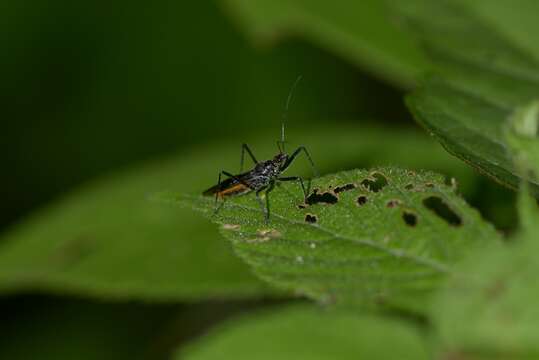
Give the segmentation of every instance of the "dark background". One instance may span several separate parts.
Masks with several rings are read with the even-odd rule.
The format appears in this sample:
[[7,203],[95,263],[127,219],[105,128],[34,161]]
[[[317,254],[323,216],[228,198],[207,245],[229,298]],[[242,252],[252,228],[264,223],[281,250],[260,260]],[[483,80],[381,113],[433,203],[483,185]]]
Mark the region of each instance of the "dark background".
[[1,151],[5,164],[2,178],[1,227],[9,225],[36,207],[71,189],[85,180],[125,165],[218,138],[240,137],[254,131],[267,133],[270,141],[277,139],[285,100],[291,85],[299,74],[304,76],[289,114],[295,126],[311,124],[328,118],[354,122],[358,118],[372,118],[414,126],[401,101],[402,93],[315,47],[298,40],[291,40],[272,48],[254,48],[214,1],[180,3],[159,1],[138,6],[124,3],[110,4],[26,1],[8,3],[3,16],[2,97],[3,125]]

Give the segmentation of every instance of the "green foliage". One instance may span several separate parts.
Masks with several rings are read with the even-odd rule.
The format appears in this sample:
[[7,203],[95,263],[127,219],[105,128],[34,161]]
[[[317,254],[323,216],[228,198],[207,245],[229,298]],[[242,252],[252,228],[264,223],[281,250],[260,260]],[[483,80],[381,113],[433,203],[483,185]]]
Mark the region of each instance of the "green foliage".
[[[235,169],[239,162],[239,144],[235,141],[210,147],[194,149],[190,152],[120,173],[86,187],[66,197],[55,205],[41,211],[3,236],[0,246],[0,289],[4,291],[39,289],[61,293],[78,293],[107,298],[130,298],[160,300],[193,300],[211,298],[237,298],[254,297],[276,293],[251,275],[250,269],[232,255],[228,244],[220,239],[218,232],[189,211],[169,207],[147,201],[152,192],[167,189],[198,193],[216,181],[219,167]],[[471,184],[470,174],[457,162],[445,161],[449,158],[429,140],[411,132],[388,137],[382,129],[368,129],[364,127],[350,127],[344,137],[340,129],[328,128],[313,129],[301,138],[311,145],[318,164],[322,170],[349,164],[368,164],[374,161],[388,162],[395,158],[391,149],[380,149],[380,141],[390,141],[394,149],[399,149],[401,163],[419,167],[438,168],[440,163],[445,163],[445,171],[468,181],[468,188]],[[275,144],[263,136],[251,143],[258,154],[274,155]],[[339,137],[339,147],[331,153],[326,152],[327,140]],[[290,136],[299,137],[299,132],[290,131]],[[354,154],[362,154],[362,159]]]
[[495,1],[485,0],[479,0],[469,1],[459,0],[466,6],[472,10],[485,21],[491,24],[501,34],[518,47],[539,59],[539,46],[536,40],[536,35],[539,31],[539,24],[536,20],[537,2],[534,0],[499,0]]
[[[55,0],[44,6],[33,0],[10,3],[2,14],[2,42],[3,115],[7,130],[2,188],[7,189],[0,213],[0,226],[20,217],[19,212],[91,175],[153,154],[157,159],[88,183],[22,220],[0,236],[0,306],[5,334],[0,343],[0,358],[159,359],[173,353],[175,358],[259,358],[534,359],[539,357],[536,273],[539,231],[539,211],[535,197],[539,194],[539,89],[538,2],[533,0],[405,0],[326,1],[218,0],[224,9],[259,45],[294,36],[268,52],[249,47],[217,9],[217,2],[117,4],[104,13],[99,6]],[[247,140],[260,161],[274,156],[283,102],[296,75],[305,75],[288,115],[287,141],[307,146],[322,174],[329,174],[312,181],[306,201],[297,183],[283,183],[270,194],[271,215],[269,224],[253,194],[230,199],[215,213],[214,199],[199,195],[216,181],[219,170],[238,171],[240,145]],[[423,72],[428,74],[406,101],[416,120],[442,145],[409,128],[411,117],[402,101],[402,89],[412,87]],[[29,292],[85,297],[77,301],[24,296]],[[307,162],[299,158],[286,175],[310,175]],[[519,191],[517,204],[490,179]],[[177,204],[194,208],[220,226],[214,225]],[[209,332],[206,328],[228,317],[233,317]],[[198,334],[208,334],[189,344],[183,345]],[[471,168],[489,176],[481,179]],[[99,305],[96,300],[118,302]],[[253,140],[244,134],[259,133]]]
[[389,17],[387,9],[383,1],[373,0],[366,0],[359,2],[349,2],[338,5],[323,0],[309,1],[296,0],[292,1],[258,0],[222,0],[231,13],[243,24],[248,32],[258,41],[270,41],[276,38],[292,34],[305,37],[325,48],[327,48],[358,65],[364,66],[386,80],[401,86],[409,87],[414,84],[417,76],[426,69],[430,68],[424,54],[419,51],[409,35],[396,27]]
[[439,286],[440,282],[451,269],[452,265],[477,246],[498,240],[497,232],[455,194],[455,188],[444,184],[444,178],[434,173],[408,171],[396,168],[379,168],[371,170],[353,170],[325,176],[312,181],[313,191],[304,204],[298,184],[283,184],[271,193],[271,216],[269,225],[265,223],[263,212],[253,195],[224,202],[216,214],[214,199],[206,197],[181,195],[177,201],[194,208],[221,225],[224,235],[230,239],[238,255],[254,268],[256,274],[272,283],[324,302],[357,303],[369,300],[422,310],[423,297]]
[[469,354],[470,358],[511,359],[531,359],[539,357],[539,349],[537,341],[537,324],[539,320],[539,314],[533,301],[539,294],[535,279],[539,268],[536,254],[539,249],[537,245],[537,232],[517,236],[513,241],[517,242],[508,246],[491,248],[477,253],[473,258],[458,268],[459,274],[452,279],[447,288],[441,292],[433,304],[431,314],[434,324],[439,330],[439,347],[442,352]]
[[[54,205],[41,211],[3,236],[0,247],[0,289],[5,292],[38,289],[62,293],[78,293],[108,298],[139,298],[160,300],[175,299],[197,299],[211,297],[235,298],[267,293],[267,289],[252,277],[248,269],[231,255],[227,246],[219,240],[217,234],[190,213],[164,208],[148,201],[147,197],[153,189],[174,187],[178,186],[192,191],[196,189],[196,180],[184,174],[201,171],[200,161],[205,159],[195,154],[187,154],[123,172],[110,178],[90,184],[63,199]],[[208,254],[219,254],[218,258],[208,259]]]
[[[503,37],[491,26],[483,21],[465,6],[456,1],[447,0],[434,2],[422,0],[406,1],[397,5],[408,21],[409,26],[423,42],[426,49],[438,66],[437,76],[426,79],[422,87],[408,98],[408,104],[418,121],[443,144],[447,150],[501,183],[514,188],[518,187],[519,179],[518,172],[506,150],[506,142],[503,129],[506,119],[515,109],[538,97],[539,91],[539,61]],[[533,189],[537,194],[537,184],[533,183]]]
[[183,351],[177,353],[175,359],[199,360],[220,358],[233,359],[284,359],[380,359],[419,360],[428,358],[426,349],[416,329],[402,322],[372,315],[359,316],[352,312],[326,310],[304,305],[296,306],[270,311],[231,321],[215,330]]
[[[432,317],[439,330],[440,351],[451,353],[459,353],[473,358],[508,359],[533,359],[539,357],[539,347],[537,341],[537,325],[539,321],[539,314],[533,300],[539,296],[539,288],[535,280],[539,267],[537,259],[539,226],[539,212],[536,202],[529,196],[525,182],[519,198],[519,209],[521,220],[521,228],[508,245],[490,247],[479,252],[458,268],[458,272],[451,280],[448,285],[438,296],[432,307]],[[539,109],[537,101],[517,110],[510,118],[506,134],[518,168],[536,178],[539,173],[539,142],[536,137],[536,132],[539,121]]]

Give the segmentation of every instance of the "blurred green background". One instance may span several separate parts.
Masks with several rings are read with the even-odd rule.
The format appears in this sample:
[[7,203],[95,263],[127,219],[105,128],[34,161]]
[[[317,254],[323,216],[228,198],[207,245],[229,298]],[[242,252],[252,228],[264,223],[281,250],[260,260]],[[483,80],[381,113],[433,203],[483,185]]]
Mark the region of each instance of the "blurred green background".
[[[197,174],[178,161],[176,176],[188,183],[166,184],[172,191],[201,191],[214,183],[219,170],[237,171],[241,142],[265,143],[259,158],[270,157],[278,138],[285,100],[296,77],[303,75],[289,112],[290,144],[309,146],[308,139],[318,139],[312,152],[324,173],[347,168],[392,164],[430,168],[458,178],[465,198],[501,229],[510,231],[514,220],[511,193],[482,178],[449,155],[413,122],[402,97],[414,84],[393,75],[400,70],[365,55],[360,62],[296,30],[280,41],[252,41],[235,12],[233,2],[204,1],[106,2],[83,2],[24,0],[4,3],[0,15],[0,78],[2,127],[0,149],[4,167],[1,178],[0,229],[7,234],[25,227],[25,218],[72,193],[81,185],[170,156],[201,162],[205,172]],[[175,347],[201,334],[218,321],[253,308],[279,304],[284,298],[233,299],[209,298],[205,301],[180,301],[169,294],[164,301],[145,301],[144,296],[109,298],[101,293],[96,297],[62,289],[58,284],[53,292],[44,285],[8,292],[1,302],[3,335],[0,341],[0,358],[13,359],[77,359],[166,358]],[[140,192],[140,199],[162,188],[147,187]],[[213,157],[195,156],[211,147]],[[217,230],[210,235],[221,242]],[[378,36],[375,27],[369,35]],[[11,270],[0,267],[0,274]]]

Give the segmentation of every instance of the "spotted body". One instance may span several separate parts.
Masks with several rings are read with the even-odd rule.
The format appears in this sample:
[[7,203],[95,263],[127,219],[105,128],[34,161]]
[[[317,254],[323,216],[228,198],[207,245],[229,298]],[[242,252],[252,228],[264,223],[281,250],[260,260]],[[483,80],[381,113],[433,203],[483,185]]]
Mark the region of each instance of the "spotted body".
[[210,188],[203,193],[203,195],[208,196],[214,195],[221,199],[228,197],[236,196],[246,194],[252,191],[257,191],[268,187],[272,182],[276,180],[284,169],[283,166],[286,162],[289,156],[285,153],[276,155],[273,159],[256,163],[255,167],[251,170],[229,178]]

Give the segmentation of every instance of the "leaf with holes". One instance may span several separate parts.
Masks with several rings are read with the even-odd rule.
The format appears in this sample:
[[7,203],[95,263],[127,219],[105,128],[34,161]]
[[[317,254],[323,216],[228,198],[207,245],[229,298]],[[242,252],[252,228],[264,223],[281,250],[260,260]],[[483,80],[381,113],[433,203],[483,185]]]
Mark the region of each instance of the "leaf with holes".
[[237,253],[249,264],[260,277],[274,284],[306,295],[317,300],[345,303],[364,303],[367,299],[421,310],[421,295],[428,295],[451,270],[453,264],[480,243],[497,241],[499,237],[495,230],[461,199],[456,195],[454,186],[446,185],[442,176],[431,172],[416,172],[393,168],[380,168],[372,170],[353,170],[326,176],[313,181],[312,190],[305,202],[298,185],[283,183],[270,194],[271,213],[270,224],[265,223],[262,209],[253,195],[230,199],[215,213],[214,199],[189,195],[161,195],[162,199],[190,206],[220,224],[224,235],[231,240]]
[[[80,295],[104,298],[136,299],[150,301],[196,301],[211,298],[228,298],[241,299],[272,295],[275,291],[250,273],[248,267],[230,252],[230,244],[221,240],[217,231],[189,210],[175,209],[148,201],[147,194],[164,189],[172,189],[198,193],[207,184],[216,180],[217,168],[233,169],[239,164],[239,148],[236,140],[195,148],[166,160],[158,160],[97,181],[78,190],[39,212],[0,236],[0,293],[37,291],[61,293],[70,292]],[[441,168],[461,180],[465,191],[471,192],[475,186],[473,174],[459,162],[452,159],[430,139],[419,133],[409,131],[393,133],[383,129],[360,126],[340,127],[334,126],[311,127],[309,131],[289,129],[292,138],[300,138],[309,144],[320,170],[325,171],[351,164],[394,161],[412,167]],[[252,139],[251,146],[260,157],[275,153],[275,143],[268,140],[267,133]],[[339,138],[339,145],[330,152],[324,152],[328,139]],[[300,161],[292,168],[301,174],[303,169]]]
[[[426,80],[421,88],[414,92],[407,100],[409,106],[418,122],[439,140],[447,150],[501,183],[513,188],[517,188],[519,181],[518,171],[508,153],[503,128],[508,117],[514,110],[539,97],[539,60],[500,34],[491,22],[487,22],[462,1],[454,0],[431,1],[427,0],[394,1],[395,5],[407,20],[409,26],[420,38],[431,57],[438,66],[437,75]],[[539,182],[533,181],[532,190],[539,196]],[[514,5],[511,9],[517,13],[521,10]]]
[[[41,210],[0,237],[0,294],[19,292],[38,292],[97,297],[101,299],[134,299],[148,301],[197,301],[209,298],[232,299],[250,298],[275,293],[249,272],[247,266],[230,253],[228,244],[224,244],[215,230],[207,227],[203,221],[185,209],[168,209],[148,201],[148,194],[155,189],[174,188],[197,189],[197,179],[184,174],[196,173],[213,179],[212,161],[219,161],[218,156],[193,152],[135,167],[96,181],[83,187]],[[236,147],[226,145],[207,149],[235,155]],[[221,256],[208,259],[207,253],[220,253]]]

